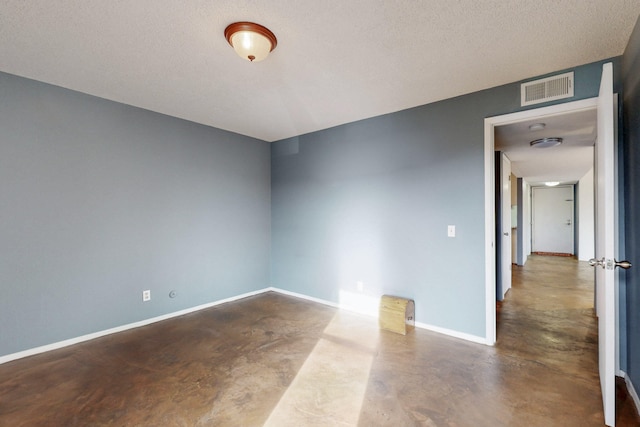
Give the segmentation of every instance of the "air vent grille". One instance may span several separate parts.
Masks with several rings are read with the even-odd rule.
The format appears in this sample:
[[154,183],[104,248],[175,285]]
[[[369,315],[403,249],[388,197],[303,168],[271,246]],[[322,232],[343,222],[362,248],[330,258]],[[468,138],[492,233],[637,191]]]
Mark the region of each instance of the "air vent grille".
[[574,95],[574,73],[571,72],[563,74],[524,83],[521,86],[521,106],[536,104],[575,96]]

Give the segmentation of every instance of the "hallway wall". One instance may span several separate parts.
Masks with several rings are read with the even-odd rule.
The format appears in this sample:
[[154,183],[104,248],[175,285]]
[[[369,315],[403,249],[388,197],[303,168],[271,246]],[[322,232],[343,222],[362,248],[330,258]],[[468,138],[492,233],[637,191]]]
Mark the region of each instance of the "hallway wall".
[[580,180],[577,186],[577,204],[578,212],[577,216],[578,236],[578,252],[577,250],[578,259],[582,261],[587,261],[595,256],[595,227],[594,172],[592,167]]
[[525,265],[528,257],[531,253],[531,186],[522,178],[517,178],[517,200],[518,230],[519,232],[517,242],[517,256],[516,263],[521,266]]

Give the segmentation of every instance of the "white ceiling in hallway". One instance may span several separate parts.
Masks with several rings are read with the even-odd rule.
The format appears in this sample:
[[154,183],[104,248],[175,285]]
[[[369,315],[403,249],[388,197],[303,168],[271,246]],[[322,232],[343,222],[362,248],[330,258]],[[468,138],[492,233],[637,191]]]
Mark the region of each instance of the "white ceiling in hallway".
[[[640,11],[639,0],[483,0],[378,1],[374,0],[288,0],[261,2],[246,0],[187,1],[181,0],[3,0],[0,4],[0,70],[268,141],[281,139],[456,96],[622,54]],[[255,21],[270,28],[278,38],[278,48],[263,62],[252,64],[237,57],[222,35],[227,24],[242,20]]]
[[[594,145],[597,134],[597,113],[595,108],[590,110],[585,110],[547,117],[532,119],[517,123],[501,126],[495,128],[495,149],[504,152],[511,161],[512,171],[517,177],[522,177],[529,183],[533,185],[539,185],[547,181],[558,181],[564,183],[575,183],[587,173],[594,166]],[[546,137],[563,137],[563,142],[559,146],[544,148],[532,147],[529,142]],[[540,130],[530,130],[531,125],[542,123],[546,126]]]

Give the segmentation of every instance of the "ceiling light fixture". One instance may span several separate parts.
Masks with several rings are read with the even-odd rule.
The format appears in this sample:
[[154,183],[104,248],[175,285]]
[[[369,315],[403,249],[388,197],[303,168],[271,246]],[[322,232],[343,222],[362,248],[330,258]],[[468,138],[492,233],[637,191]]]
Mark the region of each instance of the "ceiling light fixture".
[[537,123],[529,125],[529,129],[531,131],[536,131],[544,129],[546,126],[546,124],[544,123]]
[[563,138],[555,137],[549,137],[547,138],[543,138],[535,140],[530,142],[530,146],[532,147],[541,148],[547,148],[556,146],[562,144],[563,140]]
[[251,62],[257,62],[266,58],[270,52],[274,50],[277,44],[277,40],[274,34],[270,30],[263,26],[252,22],[236,22],[228,26],[224,32],[225,37],[229,43],[234,49],[239,56]]
[[551,181],[549,182],[545,182],[545,185],[551,187],[559,185],[560,183],[556,181]]

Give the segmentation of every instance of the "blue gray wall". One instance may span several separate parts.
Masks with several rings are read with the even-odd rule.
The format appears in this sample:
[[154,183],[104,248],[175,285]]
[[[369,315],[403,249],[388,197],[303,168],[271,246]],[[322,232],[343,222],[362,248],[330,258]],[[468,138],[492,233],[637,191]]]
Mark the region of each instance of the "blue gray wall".
[[[0,292],[0,356],[157,316],[266,287],[270,285],[339,303],[340,290],[356,291],[357,282],[363,282],[367,294],[391,293],[415,298],[417,321],[484,337],[484,117],[519,111],[519,84],[511,84],[278,142],[270,146],[264,142],[22,78],[0,73]],[[576,68],[576,100],[597,96],[601,62]],[[445,237],[449,224],[457,225],[457,238]],[[152,302],[141,302],[141,291],[152,289]],[[178,298],[168,299],[169,290],[177,290]]]
[[[484,185],[484,118],[521,110],[519,82],[463,96],[274,143],[272,147],[272,286],[339,303],[341,291],[357,292],[357,282],[364,282],[364,294],[395,294],[416,299],[416,321],[481,337],[485,336]],[[602,61],[575,68],[575,96],[570,101],[597,96],[602,68]],[[447,238],[447,225],[457,225],[457,238]],[[614,70],[619,68],[618,57],[614,62]]]
[[623,115],[624,119],[623,134],[623,147],[625,218],[625,256],[634,266],[627,271],[622,273],[626,279],[626,288],[621,290],[626,298],[626,333],[626,365],[625,369],[635,387],[640,386],[640,207],[640,169],[638,165],[640,161],[640,19],[633,32],[624,54],[622,63],[623,73]]
[[[270,238],[270,170],[268,143],[11,75],[0,73],[0,356],[161,315],[269,286]],[[152,300],[143,304],[141,296],[143,289],[152,290]],[[177,292],[175,300],[167,297],[171,289]]]

